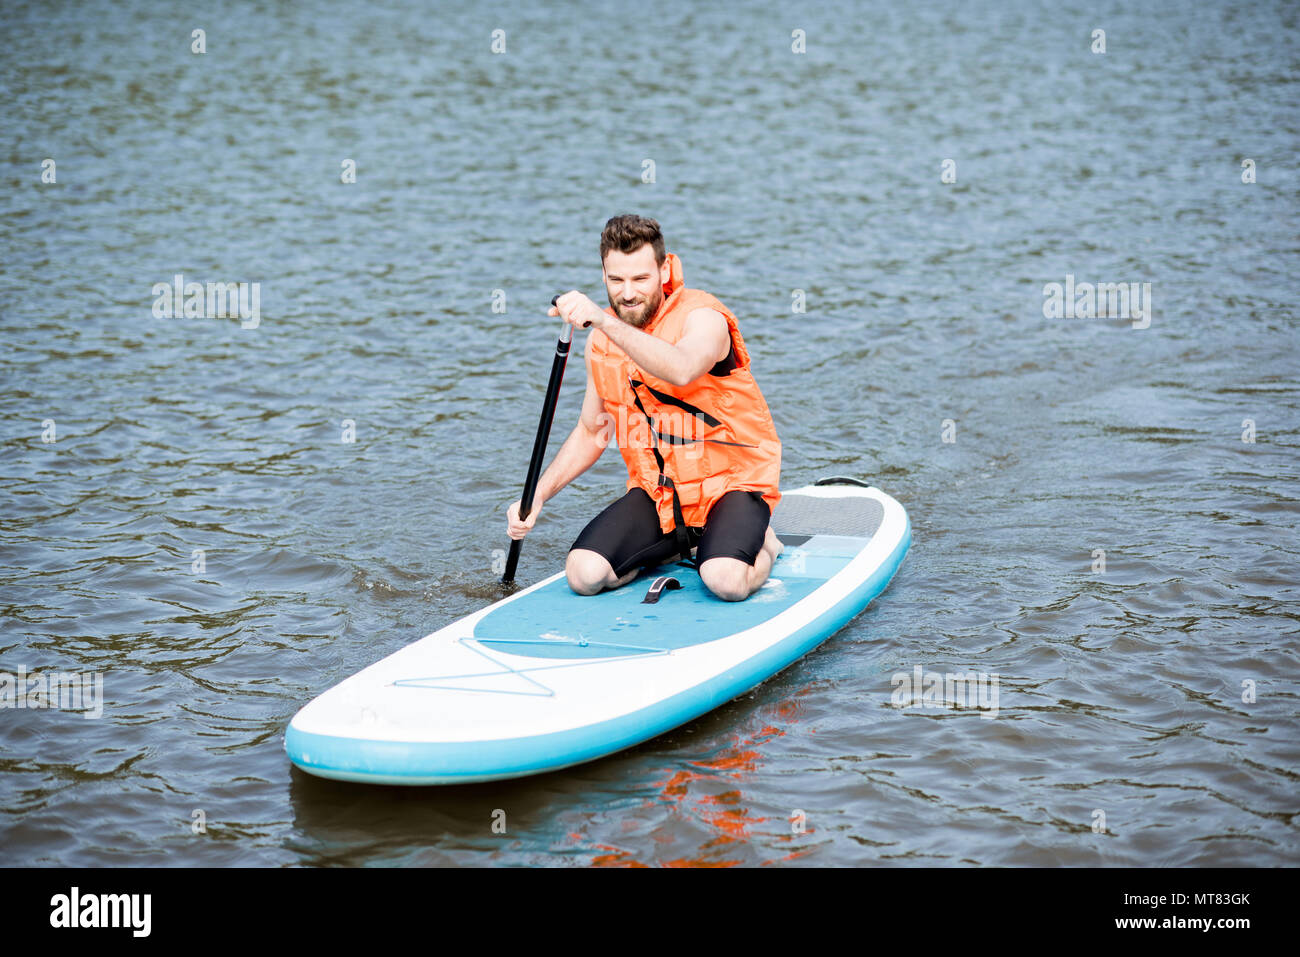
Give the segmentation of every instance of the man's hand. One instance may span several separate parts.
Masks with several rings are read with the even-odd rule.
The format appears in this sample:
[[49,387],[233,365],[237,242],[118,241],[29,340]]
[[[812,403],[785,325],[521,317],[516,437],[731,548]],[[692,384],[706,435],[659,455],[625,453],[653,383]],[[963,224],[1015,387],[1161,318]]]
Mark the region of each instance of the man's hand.
[[511,539],[518,540],[524,538],[533,527],[541,511],[541,504],[535,501],[527,519],[522,522],[519,518],[520,501],[517,500],[508,507],[508,535]]
[[592,327],[600,329],[610,317],[587,296],[576,290],[572,290],[558,297],[556,304],[548,311],[548,315],[561,317],[578,329]]

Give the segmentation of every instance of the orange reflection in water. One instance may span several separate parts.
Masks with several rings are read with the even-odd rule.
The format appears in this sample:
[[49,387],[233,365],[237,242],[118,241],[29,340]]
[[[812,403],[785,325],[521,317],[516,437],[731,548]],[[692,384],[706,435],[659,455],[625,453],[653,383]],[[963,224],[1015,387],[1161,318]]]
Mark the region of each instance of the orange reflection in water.
[[[735,732],[732,742],[711,759],[689,762],[690,768],[676,770],[656,785],[660,789],[657,797],[646,801],[646,808],[664,802],[678,804],[717,833],[691,856],[661,861],[660,867],[732,867],[746,863],[742,859],[725,856],[728,849],[749,843],[752,828],[765,824],[788,831],[790,820],[751,815],[739,787],[716,794],[705,794],[685,805],[692,787],[726,777],[739,781],[760,767],[761,746],[787,732],[775,724],[766,724],[756,733],[747,737]],[[604,852],[592,858],[591,865],[601,867],[650,867],[629,851],[605,844],[598,844],[594,847]],[[771,714],[787,728],[799,721],[802,709],[798,699],[814,690],[809,686],[771,708]],[[814,832],[809,828],[800,834],[776,832],[765,835],[785,843]],[[810,852],[811,848],[802,848],[776,859],[763,861],[765,865],[799,858]],[[670,843],[672,836],[655,834],[655,842]],[[577,841],[580,835],[570,834]]]

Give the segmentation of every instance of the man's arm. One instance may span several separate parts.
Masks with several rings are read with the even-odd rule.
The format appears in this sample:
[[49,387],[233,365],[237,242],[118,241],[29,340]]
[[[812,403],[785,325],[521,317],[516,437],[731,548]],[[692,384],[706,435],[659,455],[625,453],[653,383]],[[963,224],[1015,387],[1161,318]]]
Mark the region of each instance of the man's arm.
[[575,290],[559,297],[554,311],[579,329],[589,324],[599,329],[643,370],[656,377],[677,386],[687,385],[725,358],[730,348],[730,335],[726,319],[718,311],[707,308],[694,309],[686,318],[682,337],[674,344],[644,332],[601,309],[586,296]]
[[587,366],[588,378],[579,421],[550,465],[539,480],[535,501],[540,505],[551,498],[570,482],[590,468],[600,457],[607,445],[610,437],[602,426],[601,414],[605,412],[604,403],[597,392],[590,366],[591,345],[588,337],[584,358]]
[[714,309],[700,308],[692,311],[686,318],[683,335],[675,345],[603,313],[607,321],[599,328],[643,370],[676,386],[685,386],[706,372],[725,357],[730,347],[730,335],[726,319]]
[[543,504],[579,475],[585,472],[599,459],[611,437],[604,425],[601,416],[605,411],[604,403],[595,389],[595,380],[591,373],[591,342],[589,336],[584,353],[588,376],[586,390],[578,423],[539,480],[532,509],[526,520],[519,522],[517,515],[518,502],[513,503],[508,510],[508,530],[511,538],[522,538],[533,526]]

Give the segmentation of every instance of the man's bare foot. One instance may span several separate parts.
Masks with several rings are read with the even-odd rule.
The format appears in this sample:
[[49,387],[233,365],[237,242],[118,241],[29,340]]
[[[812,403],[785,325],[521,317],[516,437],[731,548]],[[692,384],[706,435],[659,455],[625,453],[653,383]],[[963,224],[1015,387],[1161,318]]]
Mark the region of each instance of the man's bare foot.
[[763,550],[769,553],[773,565],[778,557],[784,550],[784,546],[769,524],[766,532]]

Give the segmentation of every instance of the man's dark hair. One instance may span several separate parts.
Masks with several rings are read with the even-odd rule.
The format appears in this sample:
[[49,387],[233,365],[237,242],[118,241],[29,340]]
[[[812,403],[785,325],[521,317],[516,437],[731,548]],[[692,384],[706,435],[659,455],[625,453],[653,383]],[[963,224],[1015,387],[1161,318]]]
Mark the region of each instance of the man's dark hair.
[[632,214],[623,214],[608,220],[601,234],[600,253],[602,264],[609,251],[615,250],[628,255],[647,243],[652,244],[657,264],[662,265],[666,258],[665,243],[657,221]]

